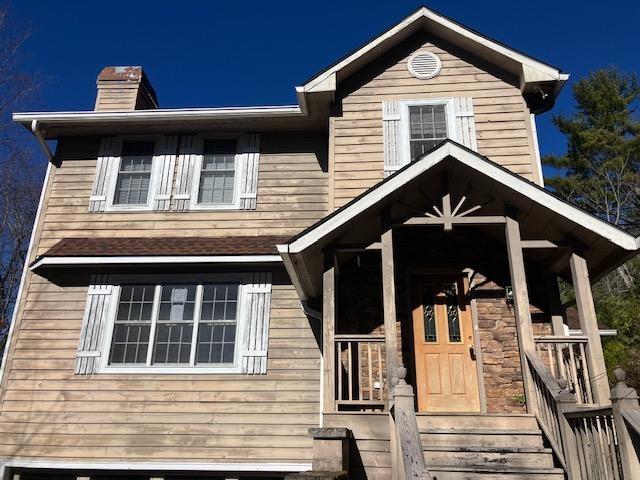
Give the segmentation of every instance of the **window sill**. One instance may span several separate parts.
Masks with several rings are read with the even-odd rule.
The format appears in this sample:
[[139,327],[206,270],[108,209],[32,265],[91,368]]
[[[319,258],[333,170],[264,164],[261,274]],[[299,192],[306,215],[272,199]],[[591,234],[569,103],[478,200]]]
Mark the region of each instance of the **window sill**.
[[169,366],[165,367],[153,366],[107,366],[102,368],[100,373],[105,374],[193,374],[235,374],[242,373],[241,366],[228,365],[217,367],[205,366],[201,367],[193,366]]
[[190,206],[190,210],[201,210],[205,211],[210,210],[240,210],[239,206],[236,202],[232,204],[193,204]]

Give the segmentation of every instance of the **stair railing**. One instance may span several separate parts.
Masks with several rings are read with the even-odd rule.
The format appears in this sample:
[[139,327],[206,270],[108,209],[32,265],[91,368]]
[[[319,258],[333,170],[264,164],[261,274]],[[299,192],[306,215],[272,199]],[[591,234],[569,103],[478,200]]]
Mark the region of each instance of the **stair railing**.
[[559,461],[565,469],[569,480],[618,480],[639,478],[640,470],[640,408],[637,392],[625,384],[625,372],[618,369],[614,372],[619,382],[611,392],[612,406],[586,406],[577,401],[575,393],[568,390],[568,383],[564,378],[557,379],[552,375],[550,369],[535,352],[526,352],[527,363],[533,383],[532,410]]
[[413,387],[406,382],[407,369],[401,365],[397,371],[397,379],[392,379],[393,389],[393,401],[390,411],[392,426],[391,424],[392,451],[398,455],[397,461],[398,471],[393,478],[412,480],[431,480],[431,476],[428,471],[424,455],[416,417]]

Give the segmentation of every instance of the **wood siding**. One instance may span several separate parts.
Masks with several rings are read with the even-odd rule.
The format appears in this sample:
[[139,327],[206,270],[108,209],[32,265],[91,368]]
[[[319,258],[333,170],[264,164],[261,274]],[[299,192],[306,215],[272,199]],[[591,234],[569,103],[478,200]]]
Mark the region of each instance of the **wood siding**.
[[[90,273],[71,275],[69,281],[55,284],[35,274],[27,273],[3,380],[0,413],[0,459],[25,458],[42,460],[109,461],[242,462],[249,463],[310,462],[312,454],[308,428],[319,424],[320,354],[318,343],[285,270],[276,266],[273,281],[267,375],[215,374],[200,375],[104,374],[87,376],[73,374]],[[295,234],[327,213],[327,176],[321,136],[307,135],[293,141],[291,136],[263,135],[257,211],[192,212],[88,213],[89,198],[95,169],[98,138],[63,139],[58,150],[59,167],[52,168],[30,261],[63,237],[111,236],[205,236],[278,234]]]
[[[379,59],[371,63],[339,86],[335,115],[332,119],[333,147],[330,162],[332,166],[333,207],[338,208],[383,179],[384,158],[383,150],[382,101],[455,97],[471,97],[473,101],[479,153],[533,181],[537,181],[538,173],[529,110],[520,92],[517,80],[443,42],[423,34],[417,34]],[[407,70],[407,58],[418,49],[426,49],[438,55],[442,62],[442,69],[436,77],[428,80],[414,78]]]
[[51,191],[47,199],[47,208],[43,213],[42,230],[36,251],[39,256],[63,237],[114,237],[213,236],[253,235],[294,235],[326,215],[328,207],[328,194],[326,166],[326,137],[307,133],[296,136],[294,132],[288,135],[262,134],[256,211],[227,210],[179,212],[119,212],[93,213],[88,211],[89,201],[96,165],[99,138],[62,139],[57,157],[63,161],[60,167],[53,169]]

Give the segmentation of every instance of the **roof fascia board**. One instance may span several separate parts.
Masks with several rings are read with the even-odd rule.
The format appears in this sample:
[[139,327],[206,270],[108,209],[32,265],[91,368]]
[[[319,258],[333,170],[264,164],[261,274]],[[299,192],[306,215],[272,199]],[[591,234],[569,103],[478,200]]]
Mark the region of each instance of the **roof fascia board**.
[[348,222],[348,221],[384,199],[393,192],[440,162],[450,155],[467,166],[516,191],[543,206],[607,239],[625,250],[634,251],[639,249],[640,237],[636,238],[613,225],[589,214],[576,207],[557,198],[540,187],[517,176],[485,160],[477,154],[458,145],[451,141],[448,141],[421,159],[395,174],[386,181],[373,189],[357,201],[347,206],[334,216],[289,244],[289,253],[299,253],[311,246],[325,236]]
[[53,112],[24,112],[14,113],[12,118],[16,122],[30,126],[34,120],[42,124],[54,125],[77,122],[87,123],[152,122],[159,122],[177,120],[206,120],[234,118],[305,116],[300,106],[266,106],[264,107],[199,108],[189,109],[162,109],[140,110],[121,112],[81,111]]
[[480,35],[426,8],[422,7],[393,27],[371,41],[335,65],[321,73],[303,85],[304,92],[311,92],[319,84],[325,81],[328,77],[337,73],[347,65],[357,60],[389,39],[416,22],[429,20],[447,29],[464,38],[480,45],[523,65],[523,78],[525,82],[550,81],[566,81],[569,75],[561,73],[558,69],[516,51]]
[[100,265],[149,264],[181,264],[204,263],[274,263],[281,262],[282,258],[278,255],[239,255],[235,256],[229,255],[227,256],[111,256],[74,256],[44,257],[36,261],[30,268],[32,271],[39,268],[49,266]]

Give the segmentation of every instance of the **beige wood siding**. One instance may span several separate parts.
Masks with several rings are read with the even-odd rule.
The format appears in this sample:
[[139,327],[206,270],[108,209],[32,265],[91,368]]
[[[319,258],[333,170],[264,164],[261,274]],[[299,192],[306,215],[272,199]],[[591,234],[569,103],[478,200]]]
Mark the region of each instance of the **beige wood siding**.
[[[318,425],[320,351],[310,325],[286,273],[281,268],[274,270],[268,352],[267,375],[142,375],[102,374],[90,376],[74,376],[76,354],[90,276],[74,274],[62,287],[34,274],[27,274],[2,385],[0,413],[0,457],[44,460],[109,461],[242,462],[247,463],[310,462],[312,454],[308,428]],[[263,136],[257,211],[115,213],[95,214],[87,212],[99,138],[64,139],[59,146],[58,157],[63,163],[52,170],[30,260],[64,237],[121,236],[294,234],[326,214],[327,205],[326,166],[321,137],[304,135],[293,141],[290,136]]]
[[92,376],[74,376],[75,357],[86,297],[86,286],[59,287],[36,275],[31,276],[12,350],[0,414],[0,457],[36,457],[41,459],[144,460],[229,462],[302,462],[311,460],[311,441],[306,431],[318,423],[319,401],[319,349],[306,317],[301,310],[295,291],[282,270],[274,278],[269,339],[267,375],[138,375],[100,374]]
[[53,170],[51,190],[44,215],[41,237],[36,249],[39,256],[63,237],[130,237],[267,235],[294,235],[324,216],[328,208],[328,194],[326,166],[326,134],[293,133],[289,135],[275,134],[262,134],[256,210],[250,211],[229,210],[178,212],[117,212],[95,213],[87,211],[96,165],[99,138],[63,139],[58,154],[62,162],[61,167]]
[[[479,153],[529,179],[537,181],[538,175],[529,112],[519,89],[517,80],[467,55],[444,43],[422,35],[416,35],[392,51],[368,65],[341,85],[338,92],[338,109],[342,112],[333,118],[334,143],[331,161],[334,168],[332,179],[335,209],[339,207],[383,179],[384,160],[383,155],[382,100],[422,99],[452,97],[471,97],[473,101]],[[426,49],[438,55],[442,62],[441,72],[431,80],[421,80],[414,77],[407,71],[407,58],[418,49]]]

